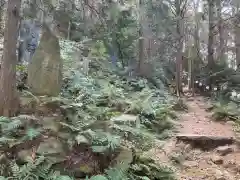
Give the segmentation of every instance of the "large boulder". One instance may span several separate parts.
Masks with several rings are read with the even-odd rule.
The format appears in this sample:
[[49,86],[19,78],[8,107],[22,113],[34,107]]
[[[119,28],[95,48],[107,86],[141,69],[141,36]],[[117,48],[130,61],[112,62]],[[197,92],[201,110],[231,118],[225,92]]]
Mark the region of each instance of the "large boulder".
[[44,27],[42,36],[40,42],[40,43],[34,55],[32,60],[29,65],[28,70],[28,85],[32,93],[38,95],[43,95],[56,96],[60,93],[62,77],[62,68],[63,64],[60,55],[60,50],[59,41],[57,37],[51,32],[51,30],[46,27]]

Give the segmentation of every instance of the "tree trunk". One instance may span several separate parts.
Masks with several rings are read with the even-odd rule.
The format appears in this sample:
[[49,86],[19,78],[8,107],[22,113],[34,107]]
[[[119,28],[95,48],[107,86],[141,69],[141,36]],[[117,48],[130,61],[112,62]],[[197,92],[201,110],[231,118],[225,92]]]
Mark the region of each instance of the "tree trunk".
[[139,56],[138,59],[139,59],[138,64],[138,68],[137,70],[140,75],[143,67],[141,66],[143,65],[145,56],[144,51],[144,44],[143,29],[142,25],[143,19],[141,10],[142,8],[142,0],[139,0],[139,8],[138,6],[139,14],[139,33],[138,48],[139,53],[138,56]]
[[240,5],[240,2],[236,1],[233,5],[232,12],[235,16],[234,20],[233,18],[234,32],[234,36],[235,48],[236,60],[236,64],[239,70],[240,64],[240,24],[239,26],[240,20],[240,13],[239,9]]
[[18,32],[18,26],[20,17],[19,14],[20,10],[21,2],[20,0],[10,0],[12,1],[8,1],[7,16],[5,24],[4,39],[4,47],[3,58],[0,75],[0,110],[0,115],[3,116],[9,117],[10,116],[14,116],[15,114],[18,110],[19,104],[19,100],[17,95],[16,82],[16,67],[17,61],[16,52],[16,48]]
[[193,55],[192,48],[194,48],[190,45],[188,48],[188,89],[193,91]]
[[240,12],[239,11],[236,15],[236,20],[234,24],[234,29],[235,39],[234,37],[235,45],[236,61],[237,66],[239,69],[240,65],[240,24],[239,26],[240,20],[239,21],[240,16]]
[[214,67],[214,0],[209,0],[208,2],[209,18],[209,26],[208,43],[208,68],[211,69]]
[[195,21],[196,25],[195,23],[194,34],[194,45],[196,49],[197,53],[197,57],[200,61],[202,57],[201,58],[200,47],[200,39],[199,34],[200,24],[200,20],[199,15],[195,15],[196,17],[195,16]]
[[219,40],[218,55],[217,54],[218,59],[221,62],[225,63],[226,59],[225,54],[225,50],[224,46],[225,42],[224,37],[224,31],[223,27],[222,12],[221,14],[222,9],[221,0],[218,0],[216,1],[217,11],[218,24]]
[[68,28],[67,39],[70,40],[71,28],[71,21],[69,21],[68,26]]
[[[202,60],[202,56],[200,52],[200,36],[199,34],[201,21],[202,17],[202,13],[200,13],[199,14],[198,9],[200,6],[200,0],[198,0],[195,2],[194,9],[195,12],[194,17],[195,24],[194,31],[194,46],[196,50],[197,54],[197,58],[195,59],[198,59],[200,61]],[[196,62],[199,63],[201,62]]]
[[4,0],[0,0],[0,35],[1,37],[3,33],[3,29],[2,22],[4,19],[4,9],[5,5],[4,7],[5,1]]
[[178,41],[178,45],[176,57],[176,90],[177,96],[181,96],[180,95],[182,92],[182,77],[181,79],[182,67],[183,52],[184,34],[183,36],[184,26],[184,22],[183,15],[182,13],[180,0],[176,0],[175,3],[177,19],[177,29],[176,29]]
[[140,28],[139,33],[140,38],[139,36],[139,43],[138,41],[139,45],[139,48],[138,46],[139,50],[139,56],[138,60],[139,58],[138,67],[138,73],[141,74],[142,66],[144,62],[144,37],[143,39],[142,35],[143,37],[142,28]]

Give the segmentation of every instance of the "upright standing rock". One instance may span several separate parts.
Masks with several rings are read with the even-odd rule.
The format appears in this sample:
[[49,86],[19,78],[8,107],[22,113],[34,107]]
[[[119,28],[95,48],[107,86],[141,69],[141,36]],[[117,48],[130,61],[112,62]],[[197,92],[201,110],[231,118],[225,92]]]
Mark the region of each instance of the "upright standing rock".
[[63,67],[62,61],[60,55],[60,50],[59,41],[58,39],[47,26],[43,26],[43,31],[39,46],[38,47],[28,68],[28,85],[32,93],[38,95],[43,95],[56,96],[60,93],[62,77],[62,65]]

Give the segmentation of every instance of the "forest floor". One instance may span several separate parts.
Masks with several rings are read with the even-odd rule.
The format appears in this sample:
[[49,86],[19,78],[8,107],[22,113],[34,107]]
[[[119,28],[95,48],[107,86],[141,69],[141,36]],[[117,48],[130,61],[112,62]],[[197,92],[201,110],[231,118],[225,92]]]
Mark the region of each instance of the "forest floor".
[[[177,175],[177,180],[240,180],[240,150],[239,145],[235,131],[233,129],[233,122],[222,123],[211,120],[211,112],[206,111],[210,107],[210,103],[201,97],[195,97],[193,98],[186,98],[185,100],[188,107],[188,112],[182,112],[178,114],[179,120],[177,125],[176,123],[176,132],[171,139],[164,144],[152,149],[148,152],[156,160],[162,164],[173,167]],[[186,142],[178,141],[178,136],[185,136],[189,138],[195,137],[208,138],[213,139],[212,142],[217,141],[222,138],[230,139],[233,138],[235,142],[231,143],[227,142],[212,148],[202,149],[212,145],[206,143],[198,147]],[[197,141],[200,139],[193,139],[193,141]]]

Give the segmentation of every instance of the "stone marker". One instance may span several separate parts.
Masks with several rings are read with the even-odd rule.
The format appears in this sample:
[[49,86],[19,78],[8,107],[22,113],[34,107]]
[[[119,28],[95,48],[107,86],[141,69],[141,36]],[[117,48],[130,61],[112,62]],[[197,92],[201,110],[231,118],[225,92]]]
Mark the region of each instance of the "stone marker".
[[38,47],[28,68],[28,85],[32,93],[36,95],[41,95],[56,96],[60,93],[62,77],[62,65],[63,67],[62,61],[60,55],[60,50],[59,41],[57,37],[51,32],[51,30],[44,26],[43,33]]

